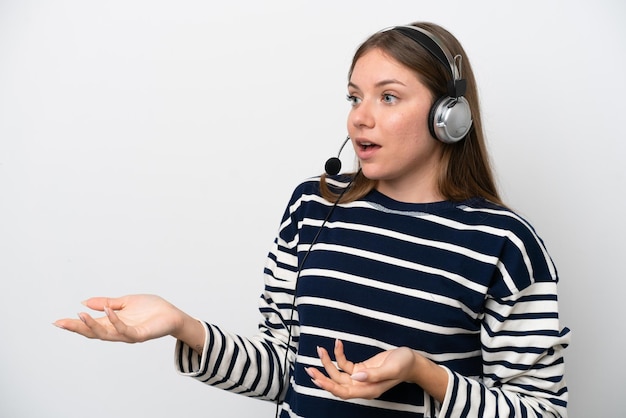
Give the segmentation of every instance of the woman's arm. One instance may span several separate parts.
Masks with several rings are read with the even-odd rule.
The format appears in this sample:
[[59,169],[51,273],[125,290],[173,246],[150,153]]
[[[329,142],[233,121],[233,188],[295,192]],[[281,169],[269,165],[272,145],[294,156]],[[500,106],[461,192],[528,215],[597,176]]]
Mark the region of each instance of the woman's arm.
[[564,364],[563,351],[570,341],[569,329],[559,327],[556,286],[555,280],[536,282],[508,297],[490,298],[486,301],[485,314],[482,323],[481,332],[483,367],[483,375],[480,380],[472,379],[450,371],[449,393],[442,405],[442,415],[448,417],[458,416],[459,411],[470,410],[470,416],[495,416],[496,412],[500,416],[538,416],[567,417],[568,391],[564,377]]
[[378,397],[391,388],[402,382],[408,382],[420,385],[423,389],[437,400],[443,402],[448,384],[448,373],[445,369],[409,348],[403,347],[383,352],[361,363],[353,363],[348,360],[345,355],[342,341],[336,339],[334,351],[337,366],[334,365],[327,351],[319,346],[318,353],[322,364],[328,375],[327,377],[315,368],[308,368],[307,372],[314,383],[319,387],[326,390],[343,399],[358,398],[373,399]]
[[489,416],[512,417],[522,416],[535,417],[567,417],[567,389],[564,379],[564,365],[562,352],[569,342],[568,329],[561,331],[557,315],[556,282],[540,282],[532,285],[516,294],[501,300],[489,299],[486,305],[486,311],[481,332],[483,365],[483,376],[479,379],[465,377],[427,359],[409,348],[403,347],[383,352],[361,363],[351,363],[343,353],[343,344],[338,341],[334,349],[336,367],[325,348],[318,348],[319,355],[328,377],[314,367],[306,370],[316,385],[343,399],[356,398],[374,399],[400,382],[411,382],[419,385],[441,404],[441,417],[478,417]]
[[90,298],[82,303],[94,311],[104,312],[104,316],[96,318],[85,312],[78,313],[79,319],[72,319],[68,318],[55,321],[54,325],[90,338],[108,341],[115,341],[131,343],[142,342],[170,335],[183,340],[201,353],[205,338],[203,325],[175,306],[158,296],[152,295],[130,295],[117,298],[98,297]]

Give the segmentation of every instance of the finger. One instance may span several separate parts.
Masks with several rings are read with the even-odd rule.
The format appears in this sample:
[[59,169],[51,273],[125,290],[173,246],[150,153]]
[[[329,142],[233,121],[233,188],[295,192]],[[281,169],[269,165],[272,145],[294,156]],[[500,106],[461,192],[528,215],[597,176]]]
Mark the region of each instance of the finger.
[[[91,338],[95,338],[108,341],[124,341],[115,333],[110,332],[109,329],[89,315],[89,314],[82,312],[78,314],[80,319],[89,329],[92,334]],[[101,318],[101,321],[111,322],[107,318]]]
[[[328,377],[320,371],[313,367],[305,368],[306,373],[309,375],[313,383],[318,387],[329,392],[334,395],[342,399],[361,398],[372,399],[378,396],[386,390],[379,390],[380,384],[364,384],[350,378],[348,374],[344,373],[338,371],[330,361],[332,368],[329,370],[326,359],[328,356],[324,349],[320,349],[321,354],[320,358],[329,376]],[[329,372],[334,369],[333,373]]]
[[387,380],[403,381],[407,376],[408,372],[414,367],[415,361],[414,351],[406,347],[401,347],[390,351],[384,361],[377,367],[372,367],[367,370],[368,377],[366,381],[373,382],[381,382]]
[[356,366],[350,377],[354,382],[372,383],[395,382],[394,384],[398,383],[402,380],[397,378],[402,371],[391,367],[386,368],[384,367],[378,367],[366,368],[368,367],[358,368]]
[[328,378],[316,368],[314,367],[305,367],[304,369],[311,379],[312,382],[317,386],[323,389],[322,379],[323,380],[328,380]]
[[340,398],[344,399],[348,399],[348,389],[342,384],[335,381],[328,377],[316,368],[312,367],[308,367],[304,369],[311,379],[312,383],[316,385],[319,388],[329,392],[334,395]]
[[351,378],[352,379],[359,382],[367,382],[369,377],[369,375],[367,372],[363,371],[360,371],[355,373],[350,376]]
[[85,306],[91,309],[99,311],[104,311],[104,307],[107,306],[113,309],[118,310],[123,308],[124,304],[124,298],[95,297],[93,297],[81,302]]
[[95,336],[88,326],[86,326],[82,320],[78,319],[62,319],[54,322],[53,324],[59,328],[79,334],[88,338],[95,338]]
[[318,370],[312,367],[305,369],[311,380],[318,388],[325,390],[337,397],[343,399],[363,398],[364,399],[373,399],[378,397],[396,384],[388,381],[383,383],[361,383],[354,381],[351,383],[346,382],[340,383],[330,379]]
[[105,306],[104,311],[107,317],[117,332],[122,337],[121,339],[128,342],[132,341],[136,341],[135,335],[133,333],[133,328],[129,327],[123,322],[112,308]]
[[407,371],[411,369],[413,362],[413,351],[407,348],[399,348],[389,352],[385,359],[379,366],[369,367],[361,367],[362,364],[355,365],[351,378],[356,381],[372,383],[383,382],[394,382],[398,383],[406,378]]
[[336,361],[339,368],[348,374],[352,374],[354,367],[354,363],[347,360],[345,356],[343,344],[341,340],[337,339],[335,342],[334,352]]
[[325,349],[321,347],[317,347],[317,352],[322,364],[328,375],[331,379],[340,382],[344,374],[344,373],[340,372],[330,358],[329,354]]

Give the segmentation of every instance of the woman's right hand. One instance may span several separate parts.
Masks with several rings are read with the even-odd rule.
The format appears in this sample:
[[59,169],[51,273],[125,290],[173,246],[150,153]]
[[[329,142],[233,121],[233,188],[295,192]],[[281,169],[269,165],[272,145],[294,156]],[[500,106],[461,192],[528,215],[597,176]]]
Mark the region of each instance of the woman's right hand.
[[181,339],[195,349],[202,348],[204,341],[204,329],[200,322],[194,319],[170,303],[158,296],[152,295],[131,295],[117,298],[97,297],[91,298],[83,302],[89,309],[106,313],[103,317],[95,318],[84,312],[78,314],[79,319],[61,319],[54,322],[56,326],[79,334],[89,338],[107,341],[118,341],[130,343],[136,343],[171,335],[176,338]]

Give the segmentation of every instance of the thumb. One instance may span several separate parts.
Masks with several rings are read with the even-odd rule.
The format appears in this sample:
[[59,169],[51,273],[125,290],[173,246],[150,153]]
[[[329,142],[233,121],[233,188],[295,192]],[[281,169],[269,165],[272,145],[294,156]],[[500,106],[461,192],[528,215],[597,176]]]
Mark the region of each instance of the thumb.
[[93,310],[104,311],[104,307],[110,307],[111,309],[118,310],[120,309],[122,304],[120,298],[98,297],[93,297],[81,302],[85,306]]
[[371,368],[367,368],[356,371],[350,376],[352,380],[360,382],[377,383],[392,380],[396,380],[397,376],[392,371],[385,368],[379,367],[373,367]]
[[363,371],[359,371],[351,375],[351,379],[360,382],[364,382],[368,381],[369,375],[367,372]]

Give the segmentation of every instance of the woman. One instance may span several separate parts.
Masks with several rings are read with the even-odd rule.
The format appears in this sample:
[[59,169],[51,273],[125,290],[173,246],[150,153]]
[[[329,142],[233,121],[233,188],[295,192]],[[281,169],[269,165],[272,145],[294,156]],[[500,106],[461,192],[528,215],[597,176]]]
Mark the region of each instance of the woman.
[[84,304],[107,315],[97,320],[82,312],[77,319],[61,319],[54,324],[88,337],[115,341],[138,342],[169,335],[176,337],[177,370],[213,386],[277,402],[277,415],[311,417],[347,416],[370,417],[566,416],[567,395],[562,352],[569,341],[568,330],[559,326],[556,290],[557,272],[542,242],[527,222],[505,207],[498,196],[485,149],[475,82],[464,50],[451,34],[435,24],[416,23],[380,31],[364,42],[356,52],[349,74],[348,98],[352,106],[348,120],[348,132],[359,161],[359,171],[346,175],[326,175],[303,182],[293,193],[265,267],[265,289],[259,305],[263,317],[259,334],[249,339],[229,334],[217,326],[198,321],[157,296],[145,295],[89,299]]

